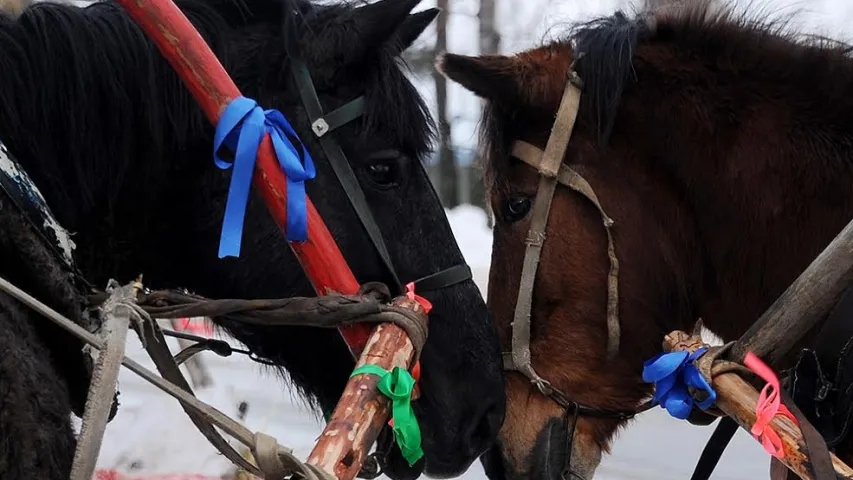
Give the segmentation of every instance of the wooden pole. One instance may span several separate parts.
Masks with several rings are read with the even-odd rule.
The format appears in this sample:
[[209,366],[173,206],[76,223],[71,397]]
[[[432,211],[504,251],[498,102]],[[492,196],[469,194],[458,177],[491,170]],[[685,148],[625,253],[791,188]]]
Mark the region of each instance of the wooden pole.
[[[171,0],[118,0],[163,54],[183,80],[211,122],[216,125],[227,104],[242,94],[199,33]],[[375,441],[382,424],[388,417],[389,401],[375,389],[375,377],[359,375],[349,381],[342,397],[309,461],[344,480],[351,480],[359,470],[370,447]],[[332,292],[355,294],[359,285],[312,202],[307,198],[308,216],[308,240],[303,243],[289,243],[318,294],[323,295]],[[363,323],[338,328],[355,357],[361,355],[359,364],[374,363],[388,370],[394,367],[409,368],[414,350],[410,340],[402,329],[392,324],[384,324],[373,329]],[[254,182],[275,221],[284,230],[286,226],[286,179],[275,158],[269,135],[265,135],[259,150]],[[419,302],[404,298],[404,306],[423,313],[423,307]],[[353,435],[340,435],[345,430]]]
[[[331,416],[324,431],[306,461],[322,468],[339,480],[350,480],[354,478],[362,466],[371,446],[375,441],[389,414],[389,401],[384,397],[379,397],[375,394],[379,377],[368,374],[359,374],[350,379],[338,404]],[[388,371],[397,366],[408,369],[414,353],[413,346],[407,335],[399,329],[390,332],[391,324],[381,324],[377,329],[377,334],[372,337],[365,351],[372,352],[361,356],[357,367],[369,364],[379,366]],[[398,297],[392,304],[419,312],[426,320],[426,313],[421,304],[406,297]]]
[[[715,406],[737,422],[743,428],[749,432],[756,420],[756,409],[759,393],[755,388],[735,373],[724,373],[713,378],[712,385],[717,394]],[[810,460],[806,454],[805,443],[801,429],[789,419],[778,414],[772,421],[770,425],[778,434],[784,446],[784,458],[779,461],[802,479],[812,480]],[[707,346],[698,335],[693,335],[680,331],[674,331],[665,337],[663,345],[665,352],[685,351],[691,353]],[[853,478],[853,470],[834,455],[830,454],[837,477],[848,479]]]
[[732,349],[731,359],[742,363],[747,352],[751,351],[769,365],[776,368],[778,362],[791,352],[801,339],[827,315],[843,293],[853,281],[853,221],[851,221],[740,339]]

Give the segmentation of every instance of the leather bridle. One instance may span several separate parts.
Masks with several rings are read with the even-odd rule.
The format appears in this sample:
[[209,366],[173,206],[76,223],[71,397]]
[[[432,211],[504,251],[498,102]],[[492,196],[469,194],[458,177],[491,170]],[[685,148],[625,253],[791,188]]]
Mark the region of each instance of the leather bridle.
[[[316,136],[351,204],[379,256],[384,267],[395,284],[389,285],[392,295],[404,293],[404,287],[394,266],[378,225],[373,216],[363,191],[352,168],[339,144],[335,140],[332,133],[339,128],[363,116],[365,109],[365,97],[361,95],[329,113],[324,112],[306,64],[301,59],[293,59],[292,64],[296,84],[304,107],[312,124],[312,132]],[[465,264],[459,264],[413,281],[416,291],[420,293],[437,291],[463,282],[472,278],[470,267]],[[431,182],[428,182],[437,201],[438,199]]]
[[607,282],[607,326],[608,330],[607,359],[612,360],[618,352],[620,339],[620,325],[618,313],[618,278],[619,268],[611,230],[614,222],[604,211],[592,187],[578,172],[563,163],[579,110],[582,81],[572,68],[545,150],[520,140],[514,141],[511,155],[537,169],[540,176],[538,189],[530,215],[530,226],[526,240],[526,249],[512,327],[512,351],[503,353],[504,370],[519,372],[526,376],[542,394],[550,398],[563,409],[567,437],[565,465],[562,471],[562,478],[568,480],[573,477],[584,478],[572,470],[571,461],[572,446],[578,418],[582,416],[626,420],[651,407],[649,402],[631,411],[608,410],[587,406],[575,401],[538,374],[532,366],[530,343],[532,300],[537,268],[539,263],[551,206],[557,185],[561,184],[580,194],[593,203],[600,213],[607,236],[610,267]]

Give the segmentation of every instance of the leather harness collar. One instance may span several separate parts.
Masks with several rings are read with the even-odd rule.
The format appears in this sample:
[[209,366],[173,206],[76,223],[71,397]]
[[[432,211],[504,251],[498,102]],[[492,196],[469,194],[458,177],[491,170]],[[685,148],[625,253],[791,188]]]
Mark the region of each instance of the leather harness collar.
[[601,216],[608,240],[608,255],[610,266],[607,282],[607,326],[608,330],[607,359],[612,360],[619,351],[620,327],[618,312],[618,279],[619,267],[611,230],[614,222],[604,211],[592,187],[579,173],[563,162],[575,124],[580,102],[582,82],[577,73],[571,70],[548,142],[544,151],[526,142],[518,140],[513,143],[512,155],[538,170],[540,177],[537,194],[532,208],[530,226],[526,240],[526,249],[512,327],[512,351],[503,353],[504,370],[521,372],[543,393],[565,410],[564,420],[567,431],[566,456],[561,478],[568,479],[581,476],[572,471],[571,462],[572,447],[577,419],[581,416],[626,420],[647,409],[652,405],[648,402],[634,410],[626,411],[607,410],[588,406],[576,402],[537,373],[532,364],[530,344],[531,315],[534,284],[539,263],[552,201],[557,185],[561,184],[582,195],[596,206]]

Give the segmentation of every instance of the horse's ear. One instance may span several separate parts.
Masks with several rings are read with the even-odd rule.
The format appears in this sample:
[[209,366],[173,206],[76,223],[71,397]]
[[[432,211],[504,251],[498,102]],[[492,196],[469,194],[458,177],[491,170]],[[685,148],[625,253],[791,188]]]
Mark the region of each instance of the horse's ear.
[[358,38],[351,38],[347,40],[354,42],[354,46],[358,46],[358,52],[354,52],[351,61],[361,61],[360,54],[375,50],[393,38],[397,33],[410,19],[410,13],[422,0],[381,0],[375,3],[368,4],[353,10],[350,15],[342,25],[352,28],[352,32]]
[[393,44],[398,54],[408,49],[435,19],[442,11],[437,8],[431,8],[424,11],[409,15],[397,30],[393,40]]
[[468,56],[446,53],[439,56],[435,67],[445,76],[482,98],[499,103],[515,103],[521,99],[521,94],[519,81],[525,67],[518,58],[499,55]]

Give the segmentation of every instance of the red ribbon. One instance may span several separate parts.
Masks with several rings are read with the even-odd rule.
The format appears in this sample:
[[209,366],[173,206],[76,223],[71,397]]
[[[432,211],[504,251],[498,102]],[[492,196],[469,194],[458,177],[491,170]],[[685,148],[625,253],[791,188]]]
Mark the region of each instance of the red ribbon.
[[406,285],[406,296],[410,299],[415,300],[421,304],[427,314],[428,314],[433,307],[431,303],[425,298],[415,294],[414,290],[415,286],[414,282],[411,282]]
[[794,416],[781,401],[779,393],[781,387],[778,377],[769,366],[751,352],[747,352],[744,364],[761,378],[767,382],[760,393],[756,408],[756,420],[750,431],[755,438],[759,441],[767,452],[774,457],[780,459],[784,457],[784,446],[777,432],[770,427],[770,423],[776,415],[781,415],[791,420],[796,426],[800,425]]

